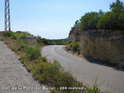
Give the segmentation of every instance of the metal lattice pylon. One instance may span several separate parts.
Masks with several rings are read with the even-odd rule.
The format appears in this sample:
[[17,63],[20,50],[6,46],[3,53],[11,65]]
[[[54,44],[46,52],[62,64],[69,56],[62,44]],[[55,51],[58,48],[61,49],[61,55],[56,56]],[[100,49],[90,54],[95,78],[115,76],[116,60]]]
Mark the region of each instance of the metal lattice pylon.
[[10,20],[10,9],[9,0],[5,0],[5,31],[11,31]]

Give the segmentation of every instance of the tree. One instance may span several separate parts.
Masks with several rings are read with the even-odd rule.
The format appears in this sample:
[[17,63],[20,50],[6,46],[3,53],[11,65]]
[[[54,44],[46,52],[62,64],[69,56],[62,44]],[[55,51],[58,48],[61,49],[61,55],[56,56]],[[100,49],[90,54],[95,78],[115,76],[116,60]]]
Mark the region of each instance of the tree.
[[48,45],[48,40],[44,38],[42,38],[41,41],[42,42],[47,45]]
[[96,29],[96,25],[99,19],[100,18],[99,13],[95,12],[90,12],[92,13],[86,13],[81,19],[82,30],[95,29]]
[[119,24],[119,29],[124,30],[124,10],[121,14],[120,12],[119,19],[119,23],[118,26]]
[[105,13],[101,10],[99,10],[99,17],[104,16]]
[[75,27],[80,23],[78,19],[77,21],[75,21],[74,27]]
[[72,30],[76,28],[79,28],[83,30],[83,31],[97,29],[101,29],[116,30],[124,30],[124,6],[123,2],[119,1],[121,0],[116,0],[116,2],[112,3],[110,6],[111,11],[106,13],[105,13],[101,10],[97,13],[98,12],[93,12],[87,13],[83,16],[81,17],[80,21],[78,20],[76,21],[74,27],[72,27]]
[[123,2],[119,1],[121,0],[116,0],[116,2],[111,4],[110,7],[110,8],[112,11],[113,12],[117,14],[122,12],[124,10],[124,6]]
[[37,42],[40,43],[41,43],[41,39],[42,40],[40,36],[37,36]]
[[104,29],[111,30],[115,28],[115,19],[116,19],[113,13],[109,12],[108,11],[105,15],[100,18],[97,24],[97,28],[100,29]]
[[116,2],[111,4],[110,6],[111,12],[107,12],[105,15],[100,18],[97,24],[97,28],[100,29],[107,29],[116,30],[114,29],[123,30],[124,28],[124,22],[121,20],[124,20],[124,12],[123,14],[124,10],[124,6],[122,2],[118,0],[116,0]]

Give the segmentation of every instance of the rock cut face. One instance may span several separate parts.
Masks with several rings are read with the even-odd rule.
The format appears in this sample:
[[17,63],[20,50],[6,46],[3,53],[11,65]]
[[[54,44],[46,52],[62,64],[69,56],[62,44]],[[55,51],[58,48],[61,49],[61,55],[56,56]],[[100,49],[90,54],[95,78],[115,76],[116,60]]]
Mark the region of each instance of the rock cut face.
[[124,62],[124,31],[118,31],[102,30],[95,30],[89,31],[91,30],[83,32],[82,32],[81,36],[80,45],[81,54],[85,56],[86,57],[91,57],[91,58],[100,60],[111,63],[112,64],[118,64]]
[[70,43],[73,42],[79,41],[80,43],[80,51],[81,55],[85,56],[86,57],[99,60],[112,64],[121,64],[119,63],[123,64],[124,62],[124,31],[114,30],[115,31],[109,30],[91,30],[83,31],[80,29],[72,29],[69,34],[69,38],[68,38]]
[[70,43],[73,42],[80,41],[81,31],[80,29],[74,29],[70,31],[68,39]]

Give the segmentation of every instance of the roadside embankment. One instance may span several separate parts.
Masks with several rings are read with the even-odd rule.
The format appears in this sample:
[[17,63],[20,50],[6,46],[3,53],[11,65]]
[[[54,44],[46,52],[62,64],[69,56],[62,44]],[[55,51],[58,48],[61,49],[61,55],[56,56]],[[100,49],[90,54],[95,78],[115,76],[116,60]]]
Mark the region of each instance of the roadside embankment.
[[[81,55],[82,55],[87,58],[98,60],[99,60],[106,63],[113,65],[121,65],[123,68],[124,64],[123,66],[124,58],[124,31],[116,30],[91,30],[83,31],[78,29],[78,30],[75,29],[70,32],[69,37],[70,42],[73,42],[70,45],[70,49],[69,49],[67,45],[67,49],[68,49],[72,51],[75,49],[72,49],[76,47],[78,51],[77,52]],[[76,44],[77,41],[80,42],[79,48]],[[75,33],[80,33],[79,32],[82,34],[78,35],[80,34],[76,35]],[[79,39],[80,36],[80,41]],[[73,36],[73,40],[72,38]]]
[[80,48],[81,54],[82,54],[86,57],[91,57],[91,58],[100,60],[106,62],[113,64],[119,64],[123,62],[124,62],[124,31],[118,31],[102,30],[94,30],[90,31],[91,30],[87,31],[83,31],[80,38]]

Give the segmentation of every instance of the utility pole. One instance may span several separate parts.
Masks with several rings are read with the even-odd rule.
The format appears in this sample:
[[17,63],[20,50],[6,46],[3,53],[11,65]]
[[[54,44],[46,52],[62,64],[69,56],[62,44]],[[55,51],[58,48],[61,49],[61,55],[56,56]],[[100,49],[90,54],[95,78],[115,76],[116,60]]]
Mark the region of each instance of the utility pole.
[[5,31],[11,31],[10,20],[10,9],[9,0],[5,0]]

